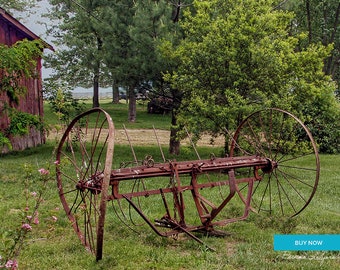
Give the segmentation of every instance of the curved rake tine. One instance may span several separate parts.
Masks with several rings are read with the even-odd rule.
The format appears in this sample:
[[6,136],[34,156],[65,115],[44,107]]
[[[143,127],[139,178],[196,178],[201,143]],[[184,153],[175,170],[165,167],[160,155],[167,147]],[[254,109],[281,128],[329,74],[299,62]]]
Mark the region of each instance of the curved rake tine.
[[201,159],[200,155],[199,155],[197,150],[192,140],[191,136],[190,136],[188,131],[186,127],[184,127],[185,130],[192,146],[199,160],[201,160]]
[[[129,143],[131,151],[132,151],[134,159],[135,164],[138,165],[138,161],[131,141],[125,125],[123,125],[125,133]],[[140,200],[138,196],[138,204],[140,208]],[[142,178],[141,180],[143,183],[144,186],[144,181]]]
[[237,148],[238,149],[245,155],[251,155],[251,153],[249,153],[242,148],[235,139],[233,135],[231,134],[227,128],[224,128],[224,130],[228,136],[232,143],[233,141],[234,143]]
[[134,159],[136,165],[138,165],[138,161],[133,147],[129,136],[125,125],[124,123],[123,127],[127,138],[132,152]]
[[167,162],[166,161],[162,148],[159,140],[157,134],[156,130],[153,124],[153,128],[154,132],[157,142],[159,148],[162,156],[163,162]]
[[120,210],[123,216],[123,218],[121,217],[116,208],[114,205],[114,201],[110,201],[112,202],[112,207],[117,217],[120,221],[123,224],[132,231],[138,234],[139,232],[136,230],[126,222],[127,219],[123,211],[119,202],[119,200],[117,200]]

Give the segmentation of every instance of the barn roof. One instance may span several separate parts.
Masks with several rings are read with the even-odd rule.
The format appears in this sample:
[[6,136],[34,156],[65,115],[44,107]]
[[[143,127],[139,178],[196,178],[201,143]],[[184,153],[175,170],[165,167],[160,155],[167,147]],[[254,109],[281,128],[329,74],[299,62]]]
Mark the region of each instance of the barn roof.
[[7,12],[2,8],[0,6],[0,18],[2,18],[9,23],[13,25],[19,31],[30,40],[36,40],[38,39],[42,41],[44,46],[49,49],[53,51],[54,51],[54,48],[49,44],[45,41],[43,40],[33,32],[21,23]]

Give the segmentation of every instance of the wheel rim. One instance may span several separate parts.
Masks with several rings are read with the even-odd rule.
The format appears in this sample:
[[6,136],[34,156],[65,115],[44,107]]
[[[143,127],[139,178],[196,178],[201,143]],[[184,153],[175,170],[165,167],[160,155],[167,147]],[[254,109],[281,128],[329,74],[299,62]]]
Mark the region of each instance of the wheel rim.
[[[252,155],[256,154],[268,158],[271,162],[273,168],[257,171],[262,180],[254,182],[251,198],[251,209],[259,213],[265,213],[290,217],[296,216],[307,207],[315,193],[319,181],[320,165],[317,147],[309,130],[300,120],[293,115],[285,111],[278,109],[266,109],[254,113],[245,119],[237,129],[231,143],[230,156]],[[238,182],[238,193],[244,203],[246,201],[249,184]],[[254,175],[254,168],[249,169],[236,170],[236,175],[240,178],[246,175]]]
[[104,111],[98,108],[94,108],[76,117],[67,128],[61,140],[57,150],[57,164],[56,168],[57,182],[60,198],[65,211],[72,225],[83,245],[99,259],[102,257],[102,251],[107,192],[108,191],[113,154],[114,138],[114,127],[110,116]]

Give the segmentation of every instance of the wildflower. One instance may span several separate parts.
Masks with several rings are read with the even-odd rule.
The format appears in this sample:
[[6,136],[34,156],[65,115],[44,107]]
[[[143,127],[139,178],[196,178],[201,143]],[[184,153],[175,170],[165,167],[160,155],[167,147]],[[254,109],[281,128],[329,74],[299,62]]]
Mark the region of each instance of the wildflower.
[[29,211],[29,207],[25,207],[25,210],[26,212]]
[[16,260],[8,260],[6,264],[5,265],[6,268],[10,268],[10,269],[14,270],[18,268],[18,264]]
[[47,170],[43,168],[42,168],[38,170],[41,175],[48,175],[49,174],[49,170]]
[[27,218],[30,222],[32,218],[32,216],[27,216]]
[[30,193],[32,197],[36,197],[37,196],[37,192],[32,192]]
[[55,222],[59,219],[55,216],[52,216],[52,220]]
[[55,165],[59,165],[60,163],[59,159],[58,161],[57,159],[54,163]]
[[34,224],[38,225],[39,223],[38,215],[37,217],[36,215],[33,221]]
[[32,229],[33,228],[29,225],[31,224],[25,223],[20,227],[23,229],[27,231],[31,231]]

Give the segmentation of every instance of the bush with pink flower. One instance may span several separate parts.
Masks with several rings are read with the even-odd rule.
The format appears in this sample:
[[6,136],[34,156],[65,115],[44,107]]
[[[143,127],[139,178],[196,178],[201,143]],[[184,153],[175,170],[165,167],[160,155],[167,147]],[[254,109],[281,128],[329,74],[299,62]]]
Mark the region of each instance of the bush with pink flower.
[[[26,202],[21,211],[18,212],[20,216],[21,222],[15,230],[9,228],[8,232],[4,233],[3,238],[4,244],[0,246],[0,268],[11,269],[18,269],[18,258],[21,251],[27,243],[26,239],[28,238],[30,233],[34,230],[34,226],[40,225],[38,209],[43,201],[43,196],[47,186],[47,182],[51,179],[49,169],[41,168],[36,171],[39,173],[34,173],[33,169],[27,164],[25,164],[24,169],[25,173],[24,186],[25,202]],[[52,221],[56,222],[58,217],[52,216]],[[37,191],[32,190],[33,186]]]

